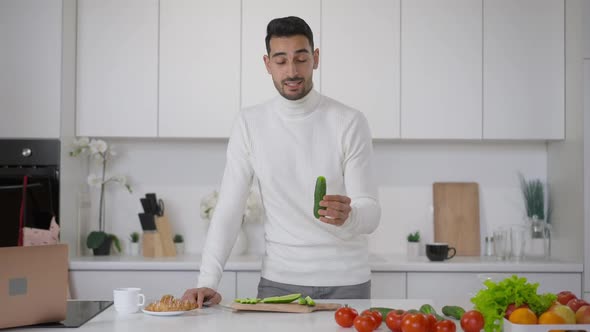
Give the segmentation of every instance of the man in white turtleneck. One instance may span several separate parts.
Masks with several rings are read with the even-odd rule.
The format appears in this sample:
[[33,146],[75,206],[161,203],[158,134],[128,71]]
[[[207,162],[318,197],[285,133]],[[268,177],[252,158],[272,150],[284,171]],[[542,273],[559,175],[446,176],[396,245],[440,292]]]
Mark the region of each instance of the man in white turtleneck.
[[[203,302],[218,304],[222,296],[216,292],[225,263],[230,253],[240,228],[245,205],[255,174],[257,179],[264,211],[265,249],[258,292],[258,298],[298,293],[317,299],[326,298],[370,298],[370,275],[367,236],[378,227],[381,212],[372,170],[372,143],[370,130],[366,119],[362,113],[325,96],[313,89],[313,70],[318,68],[319,50],[314,48],[312,31],[304,21],[296,16],[273,19],[267,26],[265,65],[280,95],[267,102],[244,110],[237,117],[227,148],[227,159],[218,201],[206,239],[197,287],[186,291],[182,299],[194,301],[201,307]],[[327,184],[327,194],[320,203],[320,218],[316,219],[313,214],[315,181],[318,176],[325,176]]]

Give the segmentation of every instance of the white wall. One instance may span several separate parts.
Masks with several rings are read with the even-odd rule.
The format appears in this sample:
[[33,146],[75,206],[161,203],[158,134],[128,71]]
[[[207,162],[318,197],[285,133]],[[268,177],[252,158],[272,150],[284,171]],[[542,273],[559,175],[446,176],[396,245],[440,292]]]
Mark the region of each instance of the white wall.
[[[370,248],[373,252],[386,253],[404,253],[407,233],[420,229],[425,241],[433,240],[432,212],[432,183],[436,181],[477,181],[480,185],[481,232],[484,237],[496,226],[523,222],[524,210],[516,172],[521,171],[528,177],[546,178],[546,145],[542,142],[521,143],[445,142],[383,142],[374,143],[378,178],[380,185],[380,197],[383,210],[381,224],[375,233],[371,235]],[[202,197],[219,186],[225,162],[226,140],[121,140],[106,141],[113,144],[119,154],[109,170],[114,174],[128,175],[134,191],[131,195],[120,187],[112,186],[107,190],[107,230],[125,239],[131,231],[141,230],[137,214],[142,209],[139,200],[146,192],[155,192],[166,201],[166,210],[175,231],[185,235],[187,253],[201,253],[207,224],[201,220],[199,214],[199,204]],[[253,252],[261,252],[263,240],[260,226],[254,225],[247,230],[254,239],[251,243]],[[97,227],[96,203],[92,210],[94,215],[92,225],[80,224],[80,235],[83,239],[88,231]],[[76,202],[69,201],[62,205],[62,216],[76,216]],[[84,169],[83,162],[64,163],[63,173],[69,172],[71,168]],[[77,221],[63,220],[63,224],[73,226],[71,241],[75,242]],[[77,191],[79,187],[74,183],[68,181],[66,190]],[[80,175],[79,184],[84,181]]]

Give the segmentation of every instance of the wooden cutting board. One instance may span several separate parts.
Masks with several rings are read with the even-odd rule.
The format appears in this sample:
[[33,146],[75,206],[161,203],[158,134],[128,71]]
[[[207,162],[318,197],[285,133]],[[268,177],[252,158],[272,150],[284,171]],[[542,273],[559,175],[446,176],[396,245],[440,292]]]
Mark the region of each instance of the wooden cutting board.
[[280,304],[260,303],[254,304],[250,304],[232,303],[231,306],[233,309],[243,311],[260,311],[275,312],[298,313],[309,313],[315,311],[335,311],[343,305],[336,303],[318,303],[314,306],[303,305],[296,303]]
[[434,242],[447,242],[451,247],[455,247],[457,256],[480,256],[480,240],[479,203],[479,191],[477,183],[450,182],[439,182],[433,184],[434,222]]

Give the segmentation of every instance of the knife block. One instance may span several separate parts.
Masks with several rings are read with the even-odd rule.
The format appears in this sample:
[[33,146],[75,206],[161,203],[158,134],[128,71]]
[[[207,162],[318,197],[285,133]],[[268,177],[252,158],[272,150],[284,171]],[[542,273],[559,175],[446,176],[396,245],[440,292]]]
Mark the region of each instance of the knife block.
[[142,253],[144,257],[162,257],[163,255],[162,243],[160,234],[156,231],[143,231],[142,248]]
[[167,217],[165,215],[161,216],[156,216],[155,222],[157,231],[160,235],[161,241],[161,245],[163,256],[176,256],[176,248],[173,242],[173,236],[170,223]]

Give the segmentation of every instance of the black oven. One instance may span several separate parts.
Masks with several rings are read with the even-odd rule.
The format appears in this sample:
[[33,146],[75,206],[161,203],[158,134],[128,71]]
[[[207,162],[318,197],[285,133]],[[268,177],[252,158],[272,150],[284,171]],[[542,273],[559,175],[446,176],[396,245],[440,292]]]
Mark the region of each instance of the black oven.
[[60,144],[59,140],[0,140],[0,247],[15,246],[19,245],[20,230],[23,226],[42,229],[49,229],[50,223],[53,217],[59,225],[59,184]]

